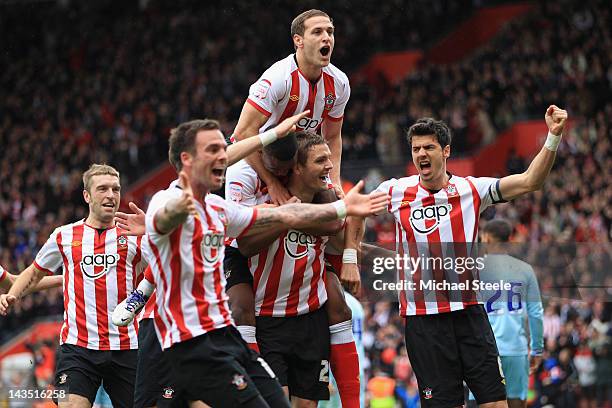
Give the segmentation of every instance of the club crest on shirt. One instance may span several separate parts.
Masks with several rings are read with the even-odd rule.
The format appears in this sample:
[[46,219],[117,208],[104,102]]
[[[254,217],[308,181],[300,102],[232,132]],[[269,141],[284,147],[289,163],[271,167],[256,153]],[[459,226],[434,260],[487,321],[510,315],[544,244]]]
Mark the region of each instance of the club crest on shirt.
[[446,187],[446,191],[449,196],[454,196],[458,194],[455,185],[451,184],[450,184]]
[[59,384],[65,384],[67,380],[68,376],[66,373],[62,373],[59,377]]
[[247,388],[248,384],[245,380],[243,375],[238,374],[234,374],[232,381],[232,384],[240,391],[241,391]]
[[431,399],[432,397],[432,389],[428,387],[423,390],[424,398],[425,399]]
[[128,242],[127,238],[123,235],[120,235],[117,239],[117,246],[123,249],[127,247]]
[[325,98],[325,104],[324,109],[326,110],[330,110],[332,109],[334,105],[336,100],[336,96],[332,93],[331,92],[327,94]]
[[172,399],[174,395],[175,392],[173,388],[169,387],[165,387],[167,388],[164,388],[162,396],[165,399]]

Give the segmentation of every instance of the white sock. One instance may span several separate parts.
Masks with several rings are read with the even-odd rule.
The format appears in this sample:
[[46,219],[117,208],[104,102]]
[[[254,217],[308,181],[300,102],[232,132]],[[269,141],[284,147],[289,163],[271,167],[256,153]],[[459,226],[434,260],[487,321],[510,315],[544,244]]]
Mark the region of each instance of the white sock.
[[331,344],[344,344],[354,342],[352,327],[352,319],[329,326],[330,336],[330,340]]

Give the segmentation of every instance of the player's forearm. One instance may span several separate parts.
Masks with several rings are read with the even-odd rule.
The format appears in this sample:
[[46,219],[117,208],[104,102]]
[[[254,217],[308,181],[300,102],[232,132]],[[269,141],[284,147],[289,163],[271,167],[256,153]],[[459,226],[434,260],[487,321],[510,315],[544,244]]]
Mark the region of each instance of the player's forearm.
[[345,231],[344,249],[359,249],[361,242],[363,239],[365,228],[365,219],[361,217],[347,217]]
[[262,158],[260,154],[254,154],[249,156],[245,159],[250,166],[254,169],[261,180],[263,180],[266,185],[270,185],[278,180],[271,172],[269,172],[264,166]]
[[24,294],[25,295],[35,292],[63,286],[62,285],[63,281],[63,277],[59,275],[55,275],[53,276],[46,276],[41,279],[35,287],[26,290]]
[[526,183],[531,192],[541,189],[553,166],[556,156],[556,152],[552,151],[545,147],[543,147],[530,164],[525,173],[526,175]]
[[[258,137],[247,137],[227,147],[228,163],[228,167],[256,152],[263,147],[262,140]],[[251,164],[248,159],[249,164]]]
[[330,177],[333,183],[341,187],[341,179],[340,174],[341,166],[342,146],[342,142],[341,135],[338,133],[326,138],[331,154],[331,160],[334,166],[331,171]]
[[18,300],[25,295],[30,290],[36,287],[36,286],[41,280],[44,276],[46,272],[41,271],[34,267],[34,265],[30,265],[19,275],[9,290],[8,295],[15,296]]
[[167,202],[165,206],[162,209],[158,210],[154,217],[155,226],[158,233],[165,234],[170,233],[186,220],[189,213],[180,208],[179,207],[180,199],[174,199]]
[[249,235],[258,234],[267,229],[280,225],[284,225],[290,228],[302,230],[306,228],[313,227],[320,223],[334,221],[338,219],[338,214],[333,204],[288,204],[274,209],[265,208],[258,210],[257,218],[247,233]]
[[301,229],[301,231],[314,236],[336,236],[343,228],[344,224],[342,220],[335,220],[315,226]]
[[534,354],[541,354],[543,350],[543,308],[541,302],[538,302],[528,299],[527,304],[528,319],[530,335],[531,353]]

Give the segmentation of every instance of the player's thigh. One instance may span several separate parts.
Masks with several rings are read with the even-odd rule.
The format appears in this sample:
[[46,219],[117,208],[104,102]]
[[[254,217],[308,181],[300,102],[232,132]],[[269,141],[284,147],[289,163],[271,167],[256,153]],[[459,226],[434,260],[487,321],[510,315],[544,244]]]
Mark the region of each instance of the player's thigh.
[[289,385],[290,395],[312,401],[327,400],[329,396],[329,359],[330,347],[328,323],[327,315],[323,309],[318,310],[296,318],[297,325],[293,331],[298,340],[289,361]]
[[459,354],[463,368],[463,376],[479,405],[506,400],[506,393],[503,374],[494,335],[487,316],[482,305],[475,305],[454,313],[454,324],[459,350]]
[[103,381],[103,386],[111,399],[114,408],[123,408],[134,407],[134,386],[136,378],[136,373],[138,350],[122,350],[120,351],[112,351],[111,364],[105,371]]
[[437,407],[453,407],[462,405],[464,400],[462,371],[457,343],[453,333],[453,320],[450,313],[406,317],[405,342],[408,355],[417,379],[422,408]]
[[297,408],[317,408],[318,404],[318,402],[316,401],[308,400],[297,397],[295,397],[294,399],[293,397],[294,406]]
[[252,350],[248,349],[244,353],[249,356],[246,364],[245,364],[248,374],[255,384],[261,395],[266,402],[270,407],[289,408],[290,404],[288,399],[279,380],[269,364],[262,357]]
[[507,399],[527,400],[527,398],[529,375],[529,366],[528,355],[522,356],[504,356],[500,357],[502,365],[502,370],[505,378]]
[[329,323],[331,325],[346,321],[352,319],[352,313],[350,308],[347,304],[344,296],[344,292],[338,276],[332,272],[328,272],[326,275],[325,284],[328,297],[325,307],[327,311]]
[[[54,384],[57,389],[62,390],[68,395],[80,396],[86,398],[90,406],[95,399],[98,389],[101,384],[103,374],[100,368],[104,361],[104,353],[109,353],[105,351],[89,350],[85,348],[67,344],[59,346],[57,356],[56,371]],[[74,397],[74,404],[80,404],[80,398]]]
[[294,318],[266,317],[257,317],[257,330],[256,334],[261,356],[264,360],[271,368],[282,386],[288,386],[288,364],[287,357],[291,352],[296,341],[294,334],[295,330]]
[[90,402],[88,398],[80,395],[74,394],[68,394],[67,399],[58,402],[58,408],[92,408],[92,402]]

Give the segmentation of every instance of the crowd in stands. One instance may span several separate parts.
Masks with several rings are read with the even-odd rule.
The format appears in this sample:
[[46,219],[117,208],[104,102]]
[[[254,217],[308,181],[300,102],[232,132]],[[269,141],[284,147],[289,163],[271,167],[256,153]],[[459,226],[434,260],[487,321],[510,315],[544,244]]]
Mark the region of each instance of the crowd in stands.
[[[186,2],[173,5],[142,1],[146,8],[100,1],[87,6],[72,4],[66,10],[50,4],[0,5],[0,35],[6,45],[0,60],[0,134],[0,263],[14,273],[24,269],[55,227],[85,216],[80,175],[92,161],[111,163],[121,169],[124,186],[166,159],[168,129],[182,121],[203,116],[220,118],[225,132],[230,134],[240,112],[248,87],[267,66],[291,52],[289,23],[294,15],[312,5],[331,13],[337,29],[333,62],[349,74],[377,50],[421,48],[440,37],[440,27],[452,28],[458,18],[470,13],[479,1],[355,2],[351,1],[290,3],[276,0],[254,12],[253,2],[237,1],[213,8]],[[539,2],[534,11],[505,27],[498,36],[469,58],[442,67],[426,61],[397,85],[356,83],[345,116],[343,165],[374,157],[386,165],[400,164],[406,161],[402,131],[418,117],[431,116],[446,120],[454,134],[453,153],[467,153],[494,140],[497,133],[520,119],[541,118],[547,104],[560,102],[574,120],[560,147],[557,162],[542,191],[487,211],[482,218],[506,217],[515,225],[514,241],[522,248],[525,259],[535,263],[546,304],[545,322],[546,348],[545,361],[533,381],[535,407],[553,401],[560,407],[584,406],[594,400],[595,406],[610,407],[612,384],[612,333],[610,304],[612,287],[610,242],[612,234],[612,156],[611,135],[612,41],[609,28],[610,10],[603,0]],[[403,344],[403,324],[392,301],[365,302],[367,315],[365,337],[368,376],[391,375],[396,381],[399,397],[409,407],[418,391]],[[8,318],[0,319],[0,344],[37,316],[63,313],[60,289],[29,297],[19,304]],[[369,222],[367,241],[386,246],[394,242],[393,223],[387,216]],[[365,181],[370,190],[389,175],[384,166],[370,169]],[[513,155],[507,162],[508,173],[522,171],[529,159]],[[556,261],[568,247],[577,260],[571,267]],[[576,285],[601,289],[576,291]],[[28,24],[21,24],[24,12],[28,12]]]

